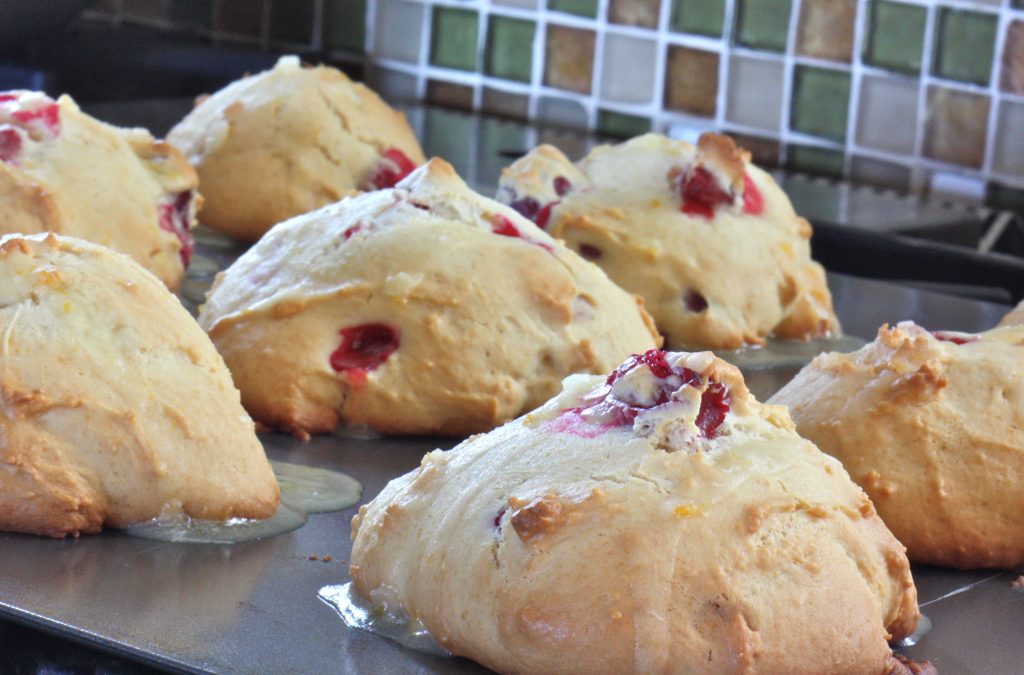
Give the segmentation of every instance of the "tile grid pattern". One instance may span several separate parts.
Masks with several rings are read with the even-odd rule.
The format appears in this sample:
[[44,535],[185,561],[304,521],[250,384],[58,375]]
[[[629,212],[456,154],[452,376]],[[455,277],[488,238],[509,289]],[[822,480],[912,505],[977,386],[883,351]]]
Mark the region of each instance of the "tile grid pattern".
[[[626,0],[212,0],[210,21],[195,32],[215,43],[249,45],[272,51],[295,51],[309,58],[368,65],[368,77],[391,98],[442,101],[456,95],[464,108],[495,110],[552,124],[625,134],[652,129],[693,140],[703,130],[724,130],[761,149],[759,161],[882,183],[917,192],[929,191],[980,199],[997,188],[1024,203],[1024,89],[1016,84],[1024,66],[1024,3],[1014,0]],[[923,21],[920,54],[909,67],[869,57],[880,25],[900,47],[910,43],[898,33],[909,14]],[[172,18],[137,13],[148,0],[107,0],[88,13],[89,19],[141,23],[162,29],[183,28]],[[221,26],[219,17],[232,6],[235,13],[243,3],[260,11],[259,34],[239,34]],[[495,47],[487,42],[493,31],[503,30],[509,50],[498,76],[492,73]],[[703,31],[694,9],[720,8],[721,30]],[[832,22],[848,22],[849,59],[842,54],[848,42],[830,40],[821,28]],[[992,58],[959,60],[943,40],[990,52]],[[300,40],[277,24],[294,20],[296,6],[304,7],[312,26],[298,28]],[[358,36],[363,52],[335,39],[338,29]],[[551,72],[562,49],[576,46],[559,66],[570,69],[564,76]],[[745,92],[767,77],[773,80],[774,93]],[[354,19],[343,27],[328,25],[337,11]],[[779,36],[764,32],[773,21],[779,24]],[[464,42],[466,50],[449,58],[448,51]],[[488,102],[493,98],[515,102],[512,108]],[[717,84],[713,98],[693,102]],[[1008,36],[1019,34],[1008,54]],[[518,44],[532,30],[532,44]],[[624,66],[619,55],[634,59]],[[818,40],[812,49],[802,41]]]

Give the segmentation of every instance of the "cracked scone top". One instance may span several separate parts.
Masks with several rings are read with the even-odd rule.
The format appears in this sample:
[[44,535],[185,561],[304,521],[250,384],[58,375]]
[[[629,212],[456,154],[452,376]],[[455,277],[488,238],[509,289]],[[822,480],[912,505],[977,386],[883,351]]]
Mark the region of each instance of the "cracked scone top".
[[403,114],[392,109],[371,89],[349,80],[342,72],[326,66],[302,67],[297,56],[284,56],[271,70],[241,79],[197,103],[197,107],[169,132],[168,140],[182,150],[197,170],[205,200],[201,222],[244,241],[255,241],[277,223],[336,201],[354,191],[390,187],[426,159]]
[[738,149],[729,137],[708,133],[701,136],[697,147],[651,133],[618,145],[598,147],[574,165],[556,147],[541,145],[503,171],[497,196],[587,258],[600,265],[617,284],[642,297],[669,345],[729,349],[763,342],[767,336],[804,339],[839,331],[823,269],[810,258],[811,225],[795,213],[789,200],[768,174],[750,163],[748,154]]
[[630,353],[654,347],[661,342],[639,300],[618,288],[598,269],[561,245],[511,209],[470,191],[447,163],[435,158],[391,189],[364,193],[276,226],[216,280],[198,317],[231,370],[246,407],[259,422],[300,433],[331,431],[341,422],[372,427],[384,432],[466,434],[489,429],[541,403],[558,390],[560,379],[571,372],[604,372]]
[[144,129],[119,129],[83,114],[73,100],[65,95],[55,101],[40,92],[10,91],[0,93],[0,234],[52,232],[89,240],[130,255],[173,290],[177,289],[194,248],[191,232],[198,202],[196,173],[176,149],[155,139]]
[[913,631],[919,616],[915,589],[903,549],[875,513],[866,495],[850,480],[840,464],[797,435],[784,408],[759,404],[749,393],[737,369],[709,353],[649,353],[632,357],[609,376],[570,376],[561,394],[534,412],[448,451],[429,452],[416,470],[392,481],[353,521],[354,541],[350,571],[357,590],[380,609],[420,621],[443,646],[500,672],[885,673],[892,660],[886,637],[897,639]]
[[235,517],[264,518],[276,512],[279,487],[221,357],[179,302],[152,276],[127,257],[91,243],[46,233],[27,237],[13,235],[0,240],[0,529],[57,536],[99,531],[102,526],[120,527],[177,511],[196,518],[219,520]]
[[1024,326],[1008,326],[976,334],[928,331],[908,321],[891,328],[883,325],[874,342],[851,354],[828,353],[818,357],[772,398],[772,402],[789,406],[799,433],[842,462],[854,480],[868,492],[883,519],[908,550],[909,557],[916,562],[964,568],[1008,568],[1024,564],[1024,352]]

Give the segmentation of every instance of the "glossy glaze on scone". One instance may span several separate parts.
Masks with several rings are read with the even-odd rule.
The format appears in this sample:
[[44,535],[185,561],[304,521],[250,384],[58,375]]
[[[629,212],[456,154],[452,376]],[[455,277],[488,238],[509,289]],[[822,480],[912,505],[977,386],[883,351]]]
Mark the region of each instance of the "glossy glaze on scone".
[[789,406],[799,433],[842,462],[851,475],[868,493],[883,519],[908,550],[909,557],[916,562],[963,568],[1013,567],[1024,563],[1024,327],[1004,327],[977,334],[930,332],[909,322],[881,328],[875,341],[853,354],[821,354],[771,400]]
[[272,516],[278,505],[278,485],[222,359],[188,313],[157,279],[125,256],[81,240],[42,234],[29,237],[11,235],[0,242],[0,529],[59,536],[96,532],[103,526],[122,526],[159,516],[165,510],[205,519]]
[[429,452],[418,469],[391,482],[353,521],[354,543],[350,570],[357,590],[382,610],[419,620],[444,647],[501,672],[520,673],[885,673],[892,660],[886,640],[910,634],[919,618],[916,595],[904,549],[879,519],[866,495],[851,481],[840,464],[797,435],[785,408],[760,404],[749,394],[737,369],[709,353],[650,353],[629,360],[609,377],[577,375],[566,379],[563,393],[532,413],[446,452]]
[[603,372],[632,352],[661,343],[639,301],[610,282],[600,269],[577,256],[511,209],[471,192],[446,163],[436,158],[391,189],[365,193],[278,225],[217,279],[198,318],[229,365],[249,413],[266,424],[300,433],[330,431],[342,422],[369,426],[385,432],[464,434],[487,430],[541,403],[557,391],[561,378],[572,372]]
[[170,131],[167,139],[181,150],[198,170],[201,188],[206,199],[201,216],[202,223],[244,241],[256,241],[274,224],[333,202],[357,190],[390,187],[426,159],[404,115],[390,108],[377,94],[360,83],[351,82],[341,71],[327,66],[302,67],[297,56],[282,57],[272,70],[246,77],[199,101],[195,109]]
[[121,129],[101,122],[81,112],[73,100],[65,95],[54,101],[42,93],[23,91],[0,92],[0,234],[54,232],[92,241],[127,254],[158,277],[172,291],[180,284],[194,246],[191,234],[198,202],[196,174],[179,152],[166,143],[155,140],[145,129]]
[[738,149],[729,137],[704,133],[697,147],[651,133],[618,145],[599,147],[574,165],[556,148],[544,145],[532,151],[503,171],[497,197],[603,268],[618,285],[642,297],[669,345],[730,349],[763,342],[767,336],[804,339],[840,331],[822,268],[810,259],[810,224],[794,212],[791,203],[768,174],[749,163],[749,154]]

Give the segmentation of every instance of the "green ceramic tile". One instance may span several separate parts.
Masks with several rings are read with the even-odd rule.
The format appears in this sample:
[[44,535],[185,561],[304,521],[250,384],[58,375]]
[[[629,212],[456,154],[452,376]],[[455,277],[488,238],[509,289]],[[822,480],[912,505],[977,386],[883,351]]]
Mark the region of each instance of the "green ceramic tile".
[[471,153],[477,142],[477,131],[474,125],[474,117],[461,112],[455,112],[437,108],[431,108],[426,111],[426,116],[424,146],[430,148],[434,156],[442,157],[453,165],[460,175],[467,178],[466,172],[470,164]]
[[673,31],[718,37],[722,36],[725,13],[725,0],[673,0],[670,22],[670,27]]
[[275,39],[290,42],[307,44],[312,42],[314,15],[314,0],[275,0],[272,5],[271,20],[271,37]]
[[787,150],[786,168],[791,170],[832,177],[842,177],[843,167],[844,156],[842,151],[810,146],[790,145]]
[[440,6],[434,6],[433,13],[430,62],[434,65],[472,71],[477,69],[477,41],[479,18],[476,11]]
[[933,74],[950,79],[987,85],[991,74],[997,27],[997,16],[990,14],[943,8],[940,15],[938,40],[934,60]]
[[486,50],[486,72],[490,75],[529,83],[532,73],[532,57],[536,26],[534,22],[494,15],[490,18],[489,23]]
[[325,43],[330,48],[351,51],[361,52],[365,51],[366,25],[366,12],[367,0],[328,0],[326,4],[323,30]]
[[786,50],[791,9],[791,0],[739,0],[737,7],[736,42],[744,46],[771,51],[782,52]]
[[990,206],[1002,209],[1014,210],[1021,214],[1024,214],[1024,189],[1011,187],[997,183],[990,183],[988,187],[985,202]]
[[620,138],[628,138],[646,133],[651,130],[651,119],[600,109],[598,117],[598,132],[603,135]]
[[547,4],[549,10],[559,11],[586,17],[593,18],[597,16],[598,4],[597,0],[549,0]]
[[844,141],[846,132],[850,86],[850,74],[845,72],[805,66],[798,66],[795,73],[790,125],[794,130],[839,141]]
[[881,67],[899,71],[917,73],[921,66],[925,27],[927,18],[927,11],[924,7],[896,2],[879,1],[871,4],[870,24],[865,44],[863,57],[865,62]]

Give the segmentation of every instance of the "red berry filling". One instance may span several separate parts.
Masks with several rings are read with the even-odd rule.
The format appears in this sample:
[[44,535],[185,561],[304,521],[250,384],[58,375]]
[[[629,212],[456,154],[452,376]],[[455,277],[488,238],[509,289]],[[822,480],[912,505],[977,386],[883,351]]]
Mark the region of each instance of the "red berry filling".
[[181,243],[180,254],[183,266],[187,268],[191,257],[195,249],[195,241],[191,231],[191,209],[194,196],[194,192],[189,190],[180,193],[172,200],[158,204],[159,226],[164,230],[175,234]]
[[708,306],[708,302],[704,296],[698,292],[692,289],[688,289],[684,295],[684,303],[687,310],[694,313],[700,313],[706,310]]
[[[545,230],[550,220],[552,210],[561,200],[556,200],[542,205],[533,197],[528,196],[512,200],[509,205],[522,215]],[[558,197],[564,197],[572,188],[571,182],[563,176],[558,176],[553,181],[553,189]],[[517,196],[514,191],[509,190],[513,197]]]
[[752,215],[759,215],[763,212],[764,204],[763,196],[748,175],[744,173],[744,199],[743,212]]
[[377,189],[393,187],[416,169],[416,164],[401,151],[395,148],[390,148],[384,152],[381,162],[371,176],[370,183]]
[[963,333],[952,331],[931,331],[931,333],[937,340],[949,342],[959,345],[962,345],[980,340],[980,336],[973,334]]
[[680,188],[683,203],[681,209],[685,213],[702,216],[709,219],[713,217],[715,208],[721,203],[733,203],[733,196],[726,192],[715,178],[708,170],[698,166],[687,173],[682,182]]
[[597,247],[583,242],[579,247],[579,252],[582,257],[588,260],[598,260],[602,255],[602,251]]
[[9,163],[16,161],[21,151],[23,143],[21,133],[15,128],[8,125],[0,126],[0,162]]
[[[559,431],[589,438],[599,435],[609,428],[631,425],[641,412],[655,408],[670,402],[674,393],[684,386],[700,387],[704,379],[696,372],[684,367],[674,368],[666,362],[664,351],[651,350],[641,355],[633,355],[608,377],[605,384],[581,399],[582,406],[566,410],[549,425],[553,431]],[[730,409],[730,397],[727,388],[719,382],[711,381],[707,385],[701,397],[701,403],[695,422],[704,438],[713,439]],[[661,383],[651,400],[624,400],[616,396],[612,386],[635,369],[645,365]]]
[[552,253],[554,253],[553,247],[545,243],[536,241],[523,235],[511,220],[504,216],[496,214],[492,216],[492,232],[499,235],[521,239],[529,243],[539,246]]
[[553,186],[556,193],[559,197],[563,197],[570,191],[572,186],[570,181],[565,176],[558,176],[553,181]]
[[342,338],[341,344],[330,356],[329,361],[332,368],[338,372],[347,372],[360,382],[365,380],[366,373],[382,365],[399,346],[399,333],[397,328],[385,324],[373,323],[341,329],[340,334]]
[[60,109],[57,103],[48,98],[43,98],[43,104],[29,109],[23,108],[20,95],[15,93],[2,93],[0,97],[0,117],[7,117],[9,121],[23,127],[40,128],[53,137],[57,137],[60,132]]
[[362,224],[357,224],[347,228],[343,233],[343,236],[346,241],[356,234],[362,230]]

